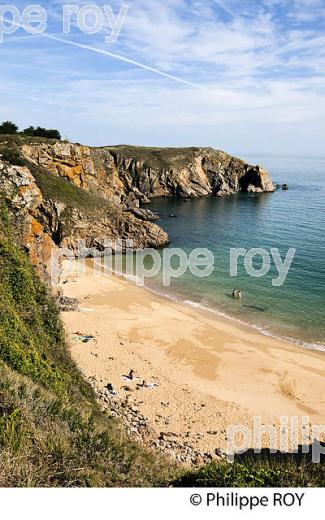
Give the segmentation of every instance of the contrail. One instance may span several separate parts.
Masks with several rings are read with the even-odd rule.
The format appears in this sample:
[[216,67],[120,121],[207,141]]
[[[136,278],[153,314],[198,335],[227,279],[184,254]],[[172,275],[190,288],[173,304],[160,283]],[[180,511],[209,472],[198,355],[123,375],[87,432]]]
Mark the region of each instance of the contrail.
[[[203,86],[171,74],[162,71],[158,69],[129,58],[123,56],[106,50],[72,41],[44,32],[39,34],[34,35],[39,36],[68,45],[93,52],[102,55],[107,56],[125,63],[131,64],[138,67],[153,73],[167,78],[172,80],[195,88],[204,89]],[[26,30],[23,23],[16,23],[7,19],[3,18],[6,23],[16,26],[18,28],[22,28]]]
[[68,45],[95,52],[99,54],[108,56],[123,62],[131,64],[154,73],[184,84],[194,87],[198,88],[203,89],[204,87],[196,83],[192,82],[171,74],[164,72],[158,69],[142,63],[123,56],[119,54],[114,53],[101,49],[69,40],[46,33],[42,33],[41,36],[45,37],[52,40],[67,44]]

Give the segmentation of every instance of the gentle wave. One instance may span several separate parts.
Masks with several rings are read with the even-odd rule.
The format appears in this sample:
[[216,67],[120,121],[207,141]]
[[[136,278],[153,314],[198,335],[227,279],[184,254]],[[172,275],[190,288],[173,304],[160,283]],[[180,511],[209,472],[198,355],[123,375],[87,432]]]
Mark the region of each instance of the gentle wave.
[[196,302],[187,298],[181,297],[170,292],[167,292],[156,286],[154,287],[143,284],[139,277],[106,267],[104,272],[102,274],[108,274],[120,277],[139,287],[140,287],[154,294],[174,302],[180,303],[202,311],[207,312],[213,315],[222,317],[244,326],[248,327],[266,336],[275,338],[308,350],[325,351],[325,345],[320,343],[313,343],[279,334],[266,328],[238,318],[226,313],[215,307],[212,307],[201,302]]
[[[240,324],[254,329],[266,336],[273,337],[276,339],[279,339],[298,346],[312,350],[325,351],[325,345],[316,343],[311,343],[303,341],[298,339],[292,338],[279,334],[270,331],[265,328],[240,319],[223,312],[217,309],[213,308],[207,306],[202,303],[194,302],[190,300],[184,300],[178,299],[177,301],[183,303],[192,307],[198,309],[220,316]],[[162,293],[158,293],[162,295]],[[168,297],[167,295],[164,296]]]
[[[181,303],[192,307],[227,319],[239,324],[255,330],[266,336],[281,340],[304,349],[321,351],[325,352],[325,344],[311,343],[276,333],[258,325],[240,319],[223,312],[215,308],[208,306],[201,302],[196,302],[188,299],[184,299],[171,293],[169,293],[160,289],[145,285],[141,285],[141,287],[150,292],[161,297],[165,298],[174,302]],[[128,275],[120,272],[116,273],[112,271],[113,274],[120,276],[139,286],[139,278],[133,275]]]
[[325,345],[316,343],[309,343],[298,339],[292,338],[272,332],[262,327],[240,319],[225,313],[217,309],[209,307],[201,303],[190,301],[192,300],[177,300],[185,304],[204,311],[223,317],[240,324],[254,329],[261,333],[265,336],[273,337],[292,344],[311,350],[325,351]]

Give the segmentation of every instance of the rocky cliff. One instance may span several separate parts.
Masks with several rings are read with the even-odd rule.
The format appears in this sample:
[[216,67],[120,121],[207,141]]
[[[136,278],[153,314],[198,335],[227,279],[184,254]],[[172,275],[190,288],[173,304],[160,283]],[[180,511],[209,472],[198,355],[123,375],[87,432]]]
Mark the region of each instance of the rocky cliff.
[[57,175],[67,179],[83,189],[99,193],[107,198],[114,198],[120,202],[127,202],[130,196],[142,202],[148,202],[150,198],[172,196],[184,199],[215,195],[219,196],[230,195],[238,191],[255,192],[274,191],[274,186],[266,171],[262,167],[250,165],[221,151],[210,148],[149,148],[124,146],[97,148],[91,148],[75,144],[58,142],[54,144],[42,143],[35,143],[22,146],[22,152],[27,158]]
[[2,136],[0,142],[0,191],[10,205],[19,233],[33,263],[44,276],[47,272],[51,251],[58,246],[77,252],[80,239],[84,241],[85,247],[102,251],[110,239],[114,250],[118,240],[131,243],[134,248],[159,247],[166,245],[169,240],[167,234],[154,222],[159,217],[140,205],[150,202],[150,198],[171,196],[187,199],[212,195],[219,196],[230,195],[239,191],[253,192],[274,191],[274,186],[266,171],[259,167],[252,166],[223,152],[207,148],[167,149],[132,147],[126,146],[95,148],[59,141]]
[[104,248],[110,247],[114,250],[125,246],[142,249],[146,247],[161,247],[169,243],[168,235],[153,221],[158,217],[135,206],[129,207],[109,195],[108,191],[100,195],[96,194],[99,190],[84,190],[77,183],[53,174],[50,170],[30,161],[21,154],[20,143],[4,140],[0,141],[0,197],[4,198],[10,208],[17,234],[28,253],[32,263],[44,279],[48,279],[51,254],[57,247],[67,248],[77,255],[102,252]]

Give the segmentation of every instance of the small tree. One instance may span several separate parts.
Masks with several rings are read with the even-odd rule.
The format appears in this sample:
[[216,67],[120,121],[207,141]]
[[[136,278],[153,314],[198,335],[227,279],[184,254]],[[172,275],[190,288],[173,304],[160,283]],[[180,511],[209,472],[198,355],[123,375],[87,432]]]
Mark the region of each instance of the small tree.
[[51,138],[61,140],[61,135],[59,131],[55,129],[48,129],[50,130],[46,130],[46,134],[48,138]]
[[50,138],[55,139],[61,140],[61,135],[59,131],[55,129],[47,129],[39,126],[36,128],[32,126],[29,127],[25,129],[21,132],[25,135],[36,137]]
[[32,136],[34,136],[35,131],[35,127],[31,126],[29,126],[29,127],[23,130],[22,134]]
[[4,121],[0,126],[0,134],[17,134],[18,132],[18,126],[14,123],[10,121]]

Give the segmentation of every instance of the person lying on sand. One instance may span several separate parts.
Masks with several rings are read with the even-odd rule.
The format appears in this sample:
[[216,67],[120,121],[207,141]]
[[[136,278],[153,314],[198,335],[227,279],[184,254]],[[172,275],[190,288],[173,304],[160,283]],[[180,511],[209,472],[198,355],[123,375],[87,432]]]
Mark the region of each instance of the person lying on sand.
[[137,387],[142,389],[151,389],[158,386],[157,384],[153,383],[147,383],[144,379],[143,382],[141,384],[137,384]]
[[79,340],[84,343],[87,343],[95,338],[94,337],[93,335],[86,335],[81,333],[81,332],[78,331],[74,333],[74,338],[78,340]]
[[134,379],[136,379],[134,370],[132,369],[131,369],[128,375],[122,375],[122,379],[125,381],[134,381]]
[[116,396],[118,393],[114,388],[112,384],[110,383],[108,383],[106,387],[109,392],[113,395]]

